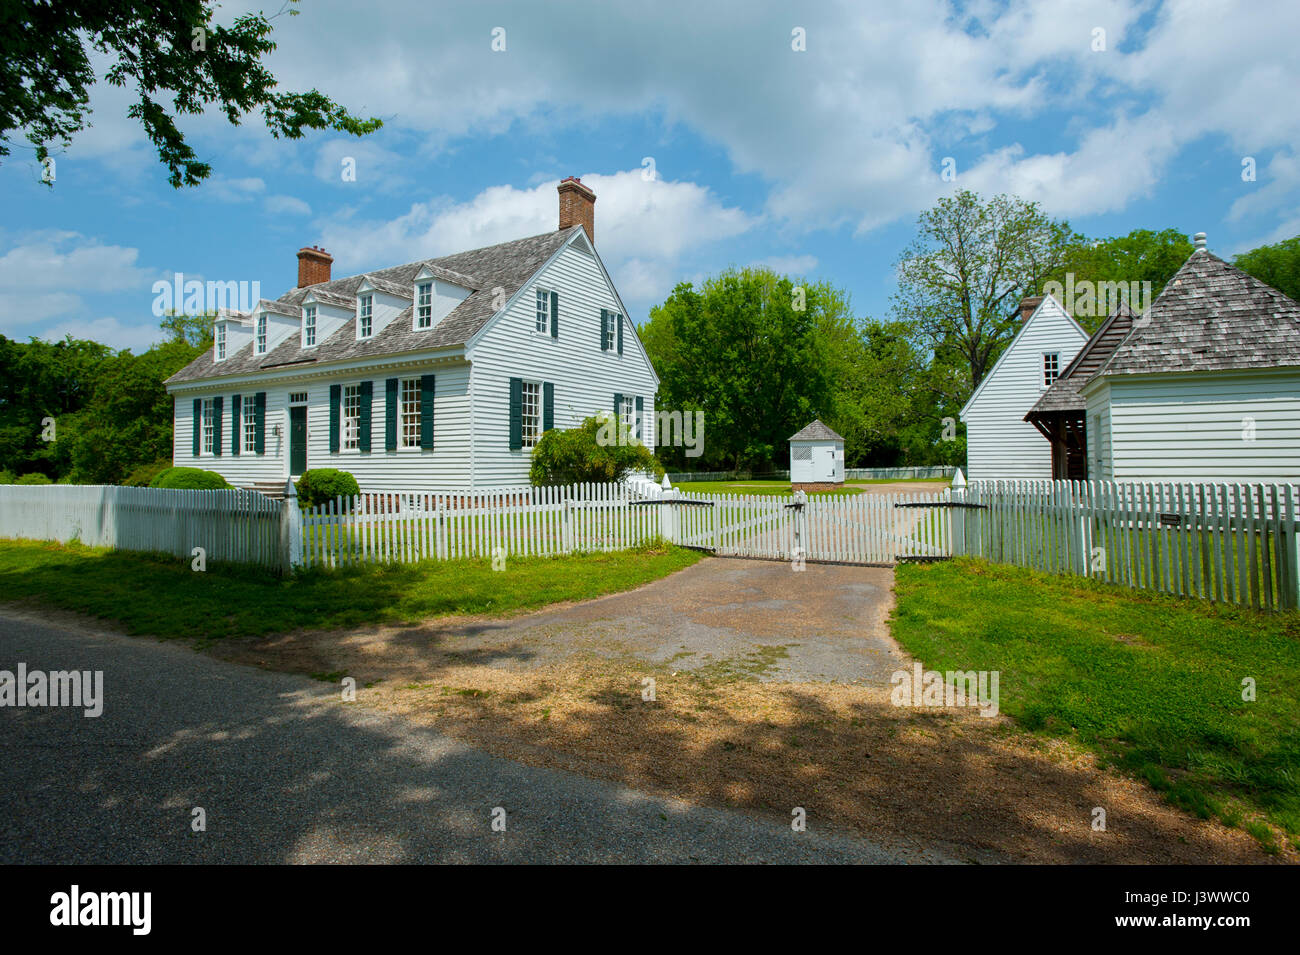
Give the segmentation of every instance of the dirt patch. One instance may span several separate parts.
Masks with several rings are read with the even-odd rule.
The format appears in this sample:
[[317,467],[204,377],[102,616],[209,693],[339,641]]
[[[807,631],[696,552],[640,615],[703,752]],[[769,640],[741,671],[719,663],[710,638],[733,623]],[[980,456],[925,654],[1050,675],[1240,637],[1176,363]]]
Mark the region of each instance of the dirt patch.
[[[264,640],[224,643],[211,651],[238,662],[335,678],[344,673],[358,679],[358,703],[407,716],[507,758],[621,782],[639,790],[789,819],[793,806],[806,808],[810,825],[923,846],[974,862],[1239,863],[1271,861],[1249,835],[1213,822],[1201,822],[1167,805],[1147,785],[1099,768],[1094,757],[1077,747],[1019,732],[1006,719],[983,719],[966,709],[915,710],[892,706],[887,685],[774,680],[792,648],[776,641],[752,643],[741,653],[702,655],[686,648],[652,661],[591,637],[568,636],[553,647],[520,644],[518,633],[540,634],[538,613],[522,621],[440,621],[421,628],[293,635]],[[1092,830],[1096,807],[1106,811],[1106,832]]]

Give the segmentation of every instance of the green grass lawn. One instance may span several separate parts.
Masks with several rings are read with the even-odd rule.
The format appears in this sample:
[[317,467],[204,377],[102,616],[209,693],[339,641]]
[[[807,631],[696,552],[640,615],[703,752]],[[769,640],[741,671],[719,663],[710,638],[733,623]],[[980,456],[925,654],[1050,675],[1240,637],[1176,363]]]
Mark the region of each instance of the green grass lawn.
[[630,589],[674,572],[702,559],[698,553],[664,545],[629,551],[546,558],[509,558],[504,571],[493,571],[488,560],[458,560],[397,565],[367,565],[338,570],[313,570],[282,580],[252,569],[212,567],[202,573],[190,570],[190,560],[50,543],[0,540],[0,599],[85,613],[117,623],[133,634],[214,639],[235,635],[259,635],[305,628],[337,628],[379,623],[404,624],[446,614],[503,614]]
[[[715,481],[683,482],[673,486],[687,493],[768,496],[779,496],[792,494],[790,481],[762,480],[750,480],[748,481]],[[857,488],[845,488],[826,492],[814,492],[809,496],[832,496],[862,493]]]
[[[1074,578],[1065,578],[967,559],[897,568],[897,607],[891,622],[894,637],[930,670],[999,670],[1001,710],[1029,730],[1078,740],[1114,764],[1146,779],[1172,802],[1204,818],[1215,816],[1230,825],[1243,825],[1267,846],[1273,838],[1260,816],[1285,830],[1294,844],[1300,845],[1300,613],[1269,614],[1158,595],[1146,595]],[[1253,679],[1258,699],[1243,702],[1243,679]]]

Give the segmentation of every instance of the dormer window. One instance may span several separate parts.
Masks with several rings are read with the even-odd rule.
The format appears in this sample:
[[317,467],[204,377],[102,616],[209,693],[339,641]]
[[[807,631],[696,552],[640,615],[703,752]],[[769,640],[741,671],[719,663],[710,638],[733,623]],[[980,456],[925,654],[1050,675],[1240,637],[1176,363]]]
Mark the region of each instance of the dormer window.
[[358,297],[358,337],[362,339],[369,338],[373,330],[373,296],[367,293]]
[[424,282],[417,285],[416,304],[416,329],[428,329],[432,327],[432,308],[433,282]]
[[255,352],[259,355],[265,354],[267,349],[267,316],[263,313],[258,316],[256,322]]
[[215,330],[215,356],[217,361],[223,361],[226,357],[226,326],[223,324],[217,324]]
[[304,307],[303,318],[303,347],[314,347],[316,344],[317,322],[317,311],[315,305],[308,305]]

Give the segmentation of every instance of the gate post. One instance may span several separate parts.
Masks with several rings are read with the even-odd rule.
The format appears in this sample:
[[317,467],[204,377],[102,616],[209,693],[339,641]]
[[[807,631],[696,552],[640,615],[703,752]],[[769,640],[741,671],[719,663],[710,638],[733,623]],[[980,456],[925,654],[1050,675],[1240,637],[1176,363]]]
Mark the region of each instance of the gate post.
[[808,558],[805,515],[805,507],[807,503],[807,495],[804,490],[800,489],[794,493],[794,501],[797,506],[793,508],[794,514],[794,523],[793,527],[796,555],[806,560]]
[[957,506],[947,509],[950,529],[951,551],[950,556],[963,556],[966,552],[966,522],[969,509],[962,506],[967,502],[967,482],[960,468],[957,468],[953,476],[950,491],[950,501]]
[[283,572],[290,573],[303,563],[303,531],[301,511],[298,505],[298,497],[294,483],[291,478],[286,481],[285,496],[281,503],[280,538],[280,565]]
[[445,501],[440,497],[437,502],[436,515],[435,555],[437,559],[444,560],[448,558],[447,534]]

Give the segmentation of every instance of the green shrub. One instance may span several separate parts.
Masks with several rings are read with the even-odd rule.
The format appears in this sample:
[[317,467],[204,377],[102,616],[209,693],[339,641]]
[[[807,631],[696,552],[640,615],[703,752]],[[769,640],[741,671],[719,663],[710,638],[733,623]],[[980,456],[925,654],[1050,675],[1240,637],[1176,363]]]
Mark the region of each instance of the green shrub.
[[52,482],[48,476],[42,473],[35,472],[22,475],[17,481],[18,485],[50,485]]
[[314,506],[339,497],[351,497],[360,494],[359,486],[353,475],[345,471],[334,469],[312,469],[304,472],[297,481],[296,488],[300,503],[304,506]]
[[0,469],[0,485],[11,484],[17,483],[17,478],[14,473],[6,469]]
[[641,442],[625,437],[620,442],[618,420],[609,415],[585,419],[579,428],[567,430],[552,429],[544,433],[534,449],[529,481],[535,486],[562,486],[587,482],[603,483],[620,481],[631,471],[649,471],[660,479],[665,471],[653,454]]
[[122,482],[124,486],[139,487],[146,487],[153,486],[152,483],[163,471],[172,470],[171,462],[166,460],[146,464],[142,464],[134,468]]
[[214,471],[184,467],[173,467],[160,472],[154,479],[150,486],[158,488],[173,489],[193,489],[197,490],[230,488],[231,486],[222,475]]

